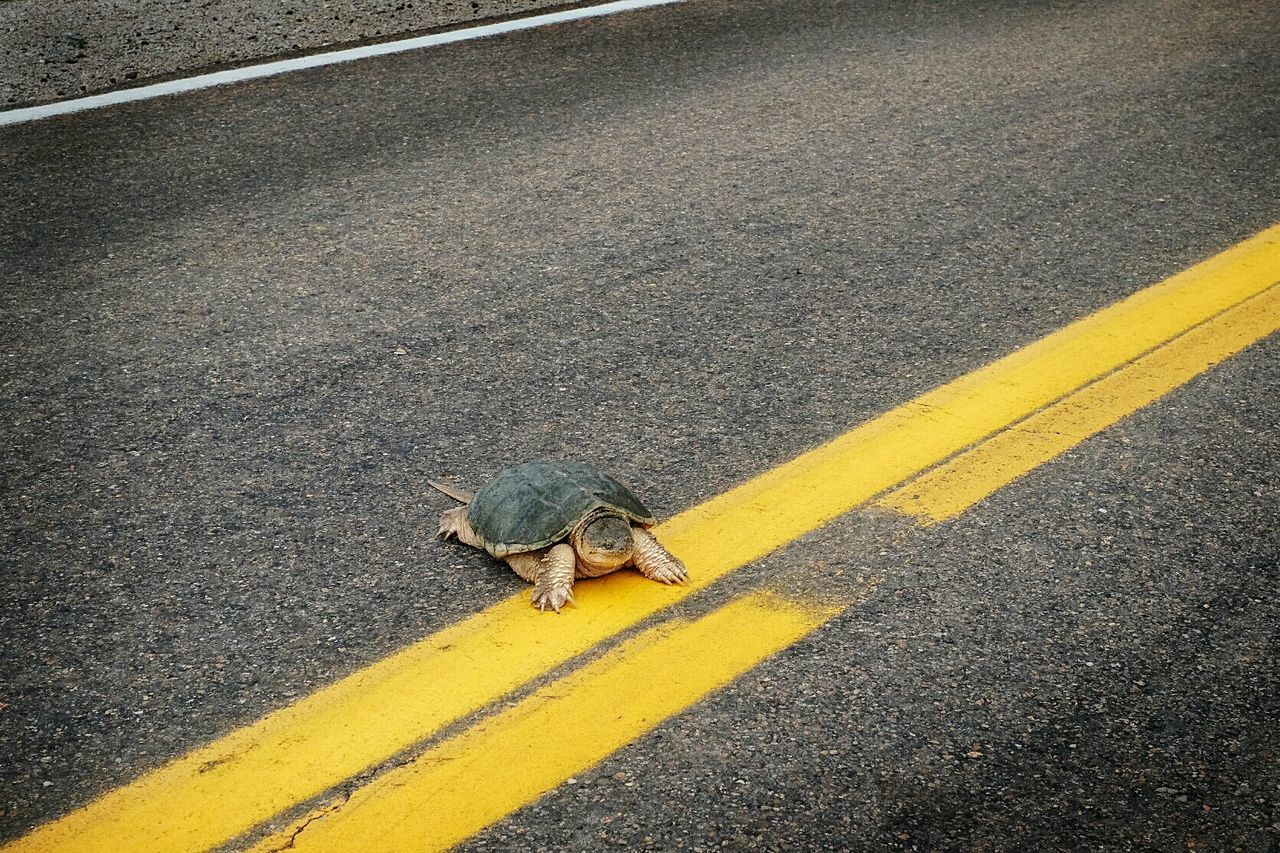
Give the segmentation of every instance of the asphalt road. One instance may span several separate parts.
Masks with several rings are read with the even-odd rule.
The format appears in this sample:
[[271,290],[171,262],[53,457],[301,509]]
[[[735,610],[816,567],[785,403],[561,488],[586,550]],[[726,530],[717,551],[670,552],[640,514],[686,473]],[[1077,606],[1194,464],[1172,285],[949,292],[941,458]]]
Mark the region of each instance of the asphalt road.
[[[485,556],[431,539],[444,499],[424,486],[428,476],[470,484],[526,458],[570,456],[600,462],[668,516],[1280,221],[1280,5],[1268,2],[696,2],[0,129],[0,395],[3,429],[0,673],[0,837],[6,839],[521,589],[521,580]],[[731,584],[770,580],[836,592],[882,577],[869,599],[724,690],[467,843],[463,849],[1280,849],[1280,433],[1275,339],[1260,343],[954,519],[920,531],[857,512],[740,571]]]

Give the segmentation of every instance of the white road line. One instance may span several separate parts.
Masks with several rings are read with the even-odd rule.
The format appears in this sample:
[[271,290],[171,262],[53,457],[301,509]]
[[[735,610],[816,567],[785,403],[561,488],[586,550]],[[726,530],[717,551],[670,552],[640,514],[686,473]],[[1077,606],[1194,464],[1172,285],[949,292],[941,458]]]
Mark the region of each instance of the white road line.
[[496,23],[470,27],[424,36],[277,61],[57,102],[46,105],[16,109],[0,112],[0,126],[28,122],[68,113],[176,94],[258,78],[272,76],[300,70],[491,36],[521,30],[648,7],[675,3],[683,0],[618,0],[597,5],[577,8]]

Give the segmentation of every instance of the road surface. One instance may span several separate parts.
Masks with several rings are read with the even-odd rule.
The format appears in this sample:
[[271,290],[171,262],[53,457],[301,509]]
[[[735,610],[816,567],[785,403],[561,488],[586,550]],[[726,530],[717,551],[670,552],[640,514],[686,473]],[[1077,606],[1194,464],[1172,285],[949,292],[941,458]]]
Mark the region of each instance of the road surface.
[[[354,849],[427,849],[461,840],[463,850],[1277,849],[1280,844],[1279,376],[1274,321],[1280,193],[1280,6],[1266,2],[810,2],[699,0],[0,129],[4,562],[0,619],[0,836],[21,849],[77,849],[69,839],[109,838],[123,849],[334,849],[362,814],[392,809]],[[585,584],[579,607],[558,616],[526,613],[524,583],[486,555],[432,538],[447,499],[424,486],[428,477],[474,486],[510,463],[557,456],[594,460],[644,496],[705,583],[680,592],[614,578]],[[1077,363],[1130,389],[1098,425],[985,486],[938,524],[879,495],[973,444],[1077,399],[1050,377]],[[1066,358],[1055,346],[1094,315],[1258,236],[1263,253],[1186,287],[1202,295],[1257,279],[1255,291],[1185,318],[1186,294],[1153,313],[1123,310]],[[724,496],[845,435],[850,450],[820,465],[847,478],[902,462],[869,499],[841,491],[830,513],[778,520],[834,492],[782,473],[780,490],[722,511]],[[491,691],[433,727],[400,729],[368,670],[422,649],[434,675],[386,695],[436,705],[493,675]],[[449,837],[430,767],[480,761],[450,790],[478,815]],[[255,766],[285,708],[314,710],[309,743]],[[1214,354],[1147,400],[1134,395],[1168,377],[1142,358],[1177,360],[1196,329]],[[1027,362],[1021,386],[1045,397],[1010,415],[991,402],[1013,387],[1000,371]],[[972,424],[931,400],[971,385]],[[892,453],[859,441],[905,411]],[[383,790],[404,775],[429,780],[394,802]],[[291,789],[276,776],[297,757],[310,759]]]

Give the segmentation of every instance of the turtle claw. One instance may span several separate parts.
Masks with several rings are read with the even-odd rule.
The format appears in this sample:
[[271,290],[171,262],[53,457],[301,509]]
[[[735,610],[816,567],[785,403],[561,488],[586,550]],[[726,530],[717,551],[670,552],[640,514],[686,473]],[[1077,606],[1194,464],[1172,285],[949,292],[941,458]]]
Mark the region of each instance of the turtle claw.
[[459,532],[466,521],[466,506],[458,507],[447,510],[441,515],[437,537],[446,540],[459,537]]
[[658,570],[653,572],[649,577],[666,585],[685,585],[688,580],[688,576],[682,564],[676,563],[672,566],[665,566]]
[[533,605],[543,612],[550,610],[559,613],[566,604],[577,606],[573,596],[571,588],[559,587],[549,587],[536,586],[532,598]]

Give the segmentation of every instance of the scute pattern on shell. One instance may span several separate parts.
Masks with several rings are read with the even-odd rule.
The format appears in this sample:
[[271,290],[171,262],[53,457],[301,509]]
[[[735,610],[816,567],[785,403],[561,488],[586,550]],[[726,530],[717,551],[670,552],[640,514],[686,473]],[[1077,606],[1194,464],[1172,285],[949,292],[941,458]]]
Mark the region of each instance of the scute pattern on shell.
[[656,522],[651,513],[625,486],[589,464],[575,461],[525,463],[502,471],[480,489],[470,503],[468,514],[473,530],[484,539],[486,550],[497,558],[547,547],[564,538],[583,516],[601,507],[612,508],[645,527]]

